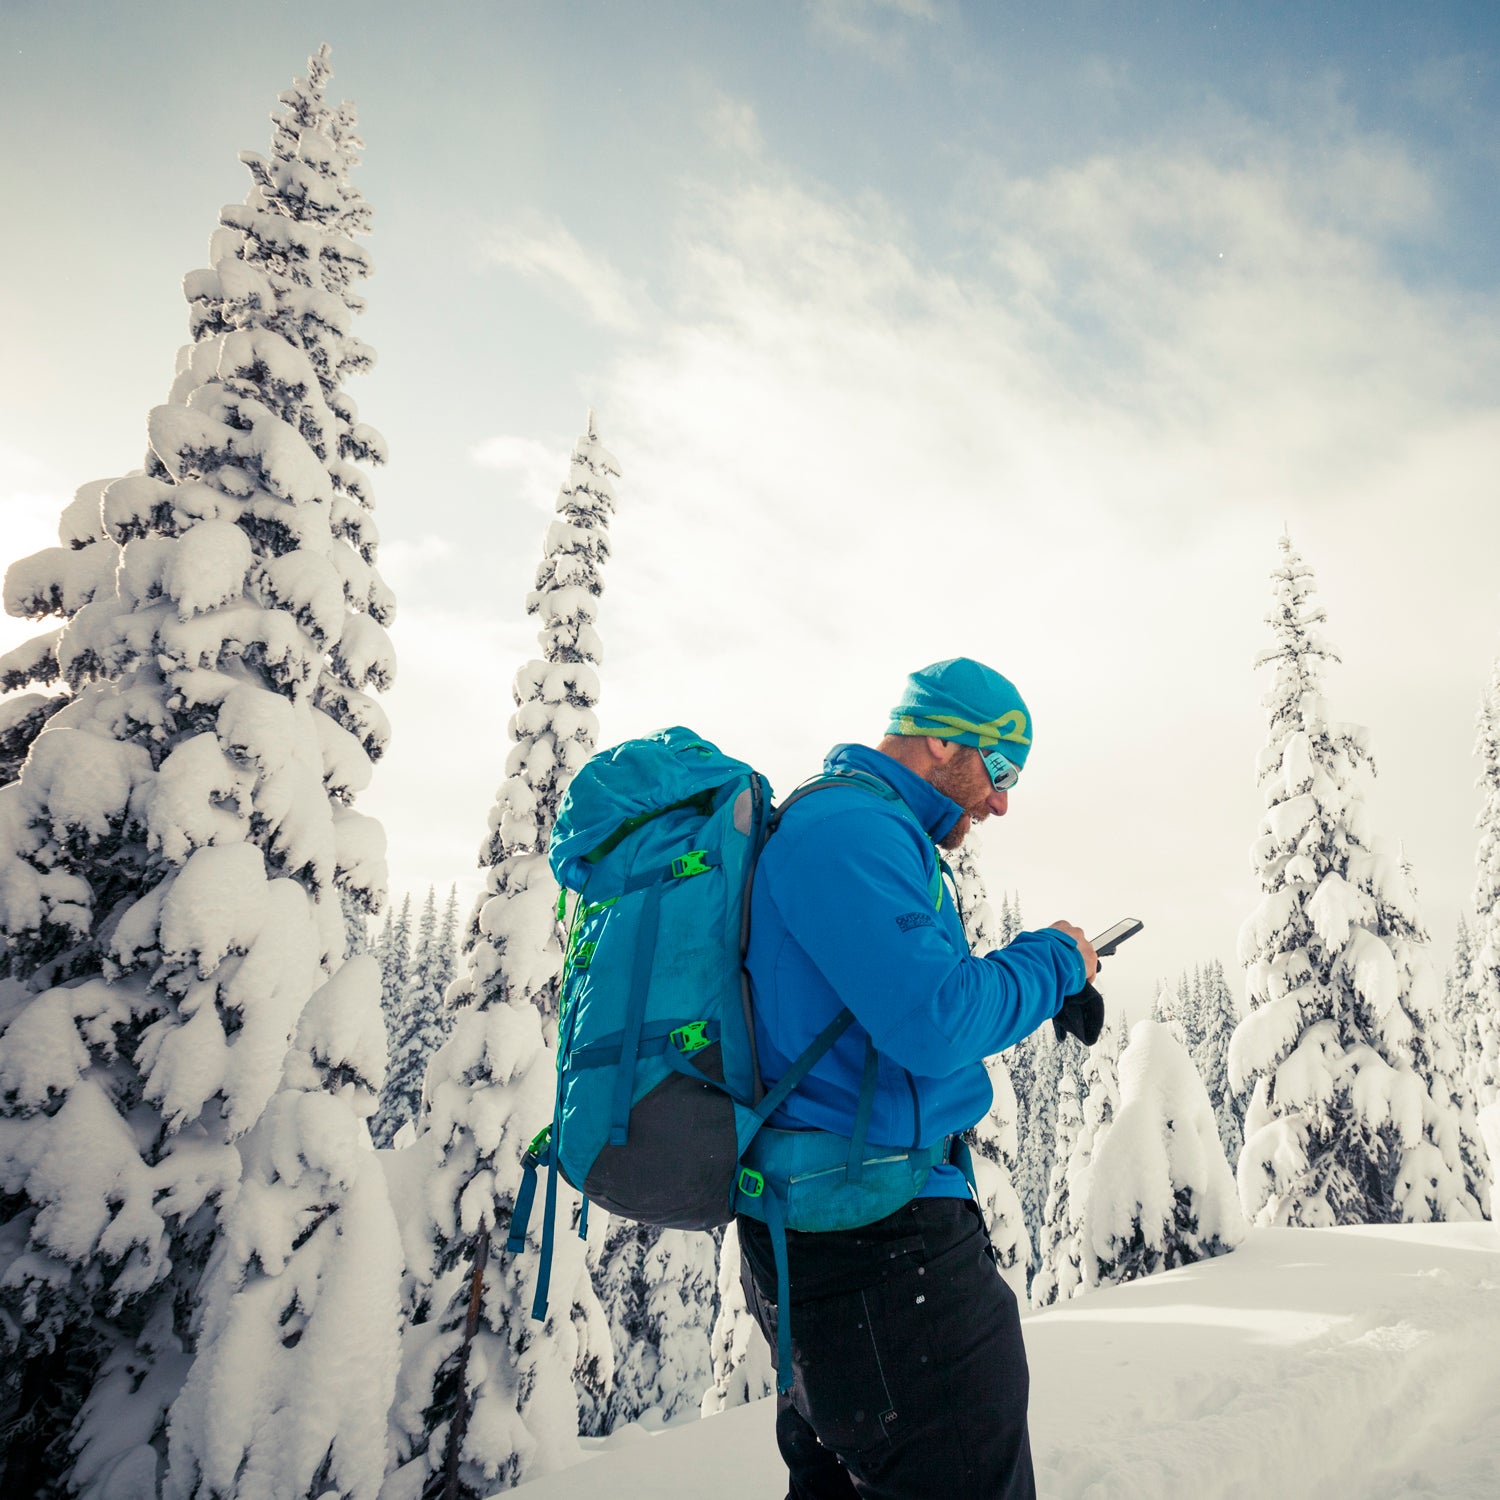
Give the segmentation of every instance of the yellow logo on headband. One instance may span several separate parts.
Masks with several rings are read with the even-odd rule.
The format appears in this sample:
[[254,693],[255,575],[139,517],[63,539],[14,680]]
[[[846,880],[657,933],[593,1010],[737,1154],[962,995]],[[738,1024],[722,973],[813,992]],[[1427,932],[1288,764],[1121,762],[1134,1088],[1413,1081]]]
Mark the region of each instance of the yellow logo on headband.
[[938,738],[952,738],[965,733],[974,734],[978,739],[980,749],[988,749],[1002,741],[1024,745],[1030,745],[1025,714],[1016,708],[992,721],[977,723],[952,715],[929,715],[920,722],[910,714],[901,716],[901,732],[906,735],[920,735]]

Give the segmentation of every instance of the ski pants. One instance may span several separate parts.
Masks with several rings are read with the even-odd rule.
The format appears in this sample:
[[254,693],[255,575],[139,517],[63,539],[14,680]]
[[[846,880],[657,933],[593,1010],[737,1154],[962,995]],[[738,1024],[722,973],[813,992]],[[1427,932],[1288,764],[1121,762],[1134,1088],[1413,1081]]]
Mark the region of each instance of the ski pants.
[[[977,1208],[969,1199],[916,1199],[885,1219],[859,1229],[821,1233],[788,1233],[794,1379],[790,1394],[777,1397],[776,1437],[789,1472],[789,1500],[1036,1500],[1026,1416],[1029,1380],[1016,1299],[1000,1276]],[[775,1275],[769,1233],[762,1223],[738,1217],[745,1299],[774,1352],[776,1345]]]

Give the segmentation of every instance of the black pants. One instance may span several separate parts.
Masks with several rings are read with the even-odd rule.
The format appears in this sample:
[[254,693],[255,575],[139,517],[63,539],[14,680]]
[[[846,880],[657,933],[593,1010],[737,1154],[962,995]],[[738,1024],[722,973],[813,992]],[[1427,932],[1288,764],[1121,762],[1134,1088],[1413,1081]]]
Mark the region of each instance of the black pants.
[[[919,1199],[874,1225],[836,1233],[788,1234],[794,1380],[789,1396],[778,1396],[777,1438],[789,1471],[789,1500],[1036,1500],[1026,1416],[1029,1380],[1016,1301],[997,1271],[977,1208],[965,1199]],[[769,1232],[758,1221],[738,1218],[746,1303],[776,1351],[775,1275]]]

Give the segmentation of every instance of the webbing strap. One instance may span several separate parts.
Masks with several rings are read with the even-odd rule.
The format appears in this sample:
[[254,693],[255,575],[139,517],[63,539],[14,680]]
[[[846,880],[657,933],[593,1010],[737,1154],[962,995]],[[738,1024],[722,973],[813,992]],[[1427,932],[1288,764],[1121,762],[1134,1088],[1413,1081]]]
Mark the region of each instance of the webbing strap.
[[582,1196],[578,1230],[579,1239],[587,1241],[587,1234],[588,1214],[590,1201],[586,1196]]
[[833,1019],[794,1062],[778,1082],[742,1120],[737,1147],[741,1156],[759,1127],[772,1114],[853,1021],[853,1014],[845,1007]]
[[554,1243],[558,1172],[554,1145],[549,1144],[547,1156],[548,1174],[536,1291],[532,1309],[533,1320],[545,1321]]
[[[601,904],[612,904],[621,897],[639,891],[659,887],[662,883],[680,878],[671,864],[649,868],[631,876],[613,889],[615,893],[610,902]],[[706,850],[694,850],[697,867],[690,873],[701,874],[721,865],[722,860]]]
[[878,1056],[872,1040],[867,1037],[863,1071],[848,1159],[846,1165],[846,1180],[855,1184],[861,1180],[865,1145],[874,1102],[878,1073]]
[[960,1169],[974,1198],[978,1201],[979,1195],[970,1147],[962,1135],[955,1135],[951,1140],[951,1144],[946,1155],[946,1160]]
[[764,1203],[765,1219],[770,1233],[777,1283],[777,1389],[779,1394],[786,1394],[793,1385],[789,1272],[784,1209],[775,1190],[768,1184],[760,1200]]
[[507,1253],[518,1253],[524,1250],[526,1233],[528,1228],[536,1190],[538,1158],[528,1152],[523,1162],[523,1176],[512,1210],[509,1232],[505,1247]]
[[620,1059],[616,1070],[610,1120],[610,1144],[615,1147],[627,1144],[629,1118],[640,1039],[645,1013],[658,932],[660,905],[663,887],[659,880],[648,889],[641,913],[629,993],[629,1006],[622,1035]]
[[[574,1049],[569,1055],[568,1066],[574,1069],[588,1069],[615,1065],[621,1056],[623,1032],[604,1037],[584,1047]],[[642,1026],[637,1045],[637,1058],[678,1050],[672,1039],[673,1033],[694,1022],[672,1019]],[[718,1023],[711,1019],[701,1023],[706,1046],[720,1040]]]

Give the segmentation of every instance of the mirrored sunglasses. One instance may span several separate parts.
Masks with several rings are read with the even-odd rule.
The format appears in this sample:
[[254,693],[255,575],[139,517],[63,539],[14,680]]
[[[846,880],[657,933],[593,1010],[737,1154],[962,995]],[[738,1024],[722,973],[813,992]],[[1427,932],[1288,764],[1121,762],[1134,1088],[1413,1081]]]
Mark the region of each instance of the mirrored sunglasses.
[[1019,782],[1020,769],[997,750],[981,752],[981,757],[994,789],[998,791],[1009,791]]

